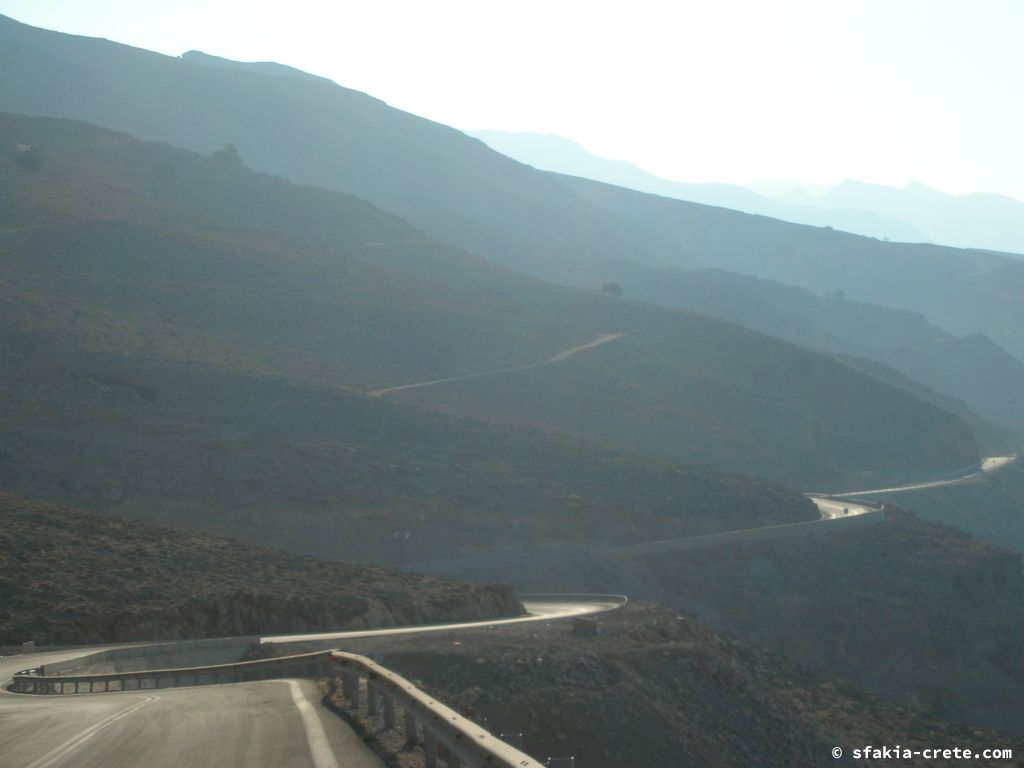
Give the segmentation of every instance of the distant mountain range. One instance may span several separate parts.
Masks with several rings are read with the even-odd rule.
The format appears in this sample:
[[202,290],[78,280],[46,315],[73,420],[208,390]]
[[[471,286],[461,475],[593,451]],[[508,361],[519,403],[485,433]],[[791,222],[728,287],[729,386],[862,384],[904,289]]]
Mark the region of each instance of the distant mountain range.
[[555,135],[480,130],[467,132],[503,154],[539,169],[590,179],[644,192],[776,218],[786,221],[822,227],[827,226],[861,235],[907,242],[927,242],[928,238],[923,232],[903,221],[867,210],[856,210],[854,205],[847,208],[810,206],[762,195],[743,186],[723,183],[688,183],[660,178],[628,162],[600,157],[589,152],[575,142]]
[[925,233],[930,241],[967,248],[979,248],[1024,255],[1024,202],[1004,195],[985,193],[953,195],[936,190],[920,183],[911,183],[902,188],[897,188],[849,180],[820,193],[797,188],[777,197],[779,201],[798,206],[840,211],[856,208],[905,221]]
[[639,191],[816,226],[826,226],[852,233],[905,242],[931,242],[966,248],[978,248],[1024,255],[1024,202],[1003,195],[980,193],[954,196],[914,182],[901,189],[855,181],[819,186],[803,185],[798,182],[766,182],[741,185],[718,183],[690,183],[663,179],[628,162],[596,156],[571,140],[553,135],[482,130],[468,132],[501,153],[539,169],[595,180]]

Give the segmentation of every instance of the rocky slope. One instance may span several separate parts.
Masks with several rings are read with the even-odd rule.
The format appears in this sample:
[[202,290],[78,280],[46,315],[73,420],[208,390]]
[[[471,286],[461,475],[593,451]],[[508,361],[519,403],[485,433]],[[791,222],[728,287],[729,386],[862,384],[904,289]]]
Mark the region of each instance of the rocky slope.
[[[353,641],[351,650],[372,653],[386,665],[407,676],[451,706],[484,723],[494,733],[523,733],[524,750],[537,758],[575,756],[578,764],[594,768],[630,766],[670,766],[681,768],[735,768],[866,764],[850,759],[851,750],[866,745],[902,745],[913,749],[950,745],[975,748],[1024,748],[1019,738],[954,726],[902,709],[848,685],[825,680],[770,653],[717,634],[692,617],[661,606],[634,604],[599,617],[597,637],[574,636],[567,621],[523,625],[414,638],[383,638]],[[921,766],[954,764],[917,759],[898,764]],[[839,761],[831,755],[837,745],[847,754]]]
[[208,637],[329,630],[490,618],[520,614],[522,609],[511,587],[460,583],[371,566],[318,560],[215,536],[159,527],[60,507],[0,492],[0,644],[13,644],[32,639],[44,645]]
[[1020,556],[974,539],[961,531],[921,521],[909,513],[890,509],[884,522],[828,535],[714,546],[643,556],[556,558],[524,568],[496,561],[456,569],[465,576],[508,580],[524,591],[547,591],[556,583],[560,590],[622,592],[692,611],[715,628],[774,651],[827,677],[844,679],[901,704],[946,720],[1000,728],[1024,735],[1024,585]]
[[[569,435],[630,451],[812,486],[877,473],[912,476],[954,469],[977,460],[976,443],[967,424],[956,416],[816,353],[708,317],[556,286],[509,272],[425,237],[400,220],[349,196],[296,186],[224,162],[78,123],[0,115],[0,188],[0,368],[12,371],[0,380],[0,407],[12,403],[0,424],[20,422],[37,438],[40,424],[57,416],[58,430],[42,430],[47,439],[95,440],[101,430],[85,428],[79,414],[123,430],[116,394],[138,395],[145,418],[186,436],[196,423],[221,423],[238,411],[236,389],[264,398],[256,422],[234,423],[231,431],[253,433],[265,421],[294,414],[295,407],[280,401],[283,385],[307,390],[292,401],[323,400],[318,391],[349,395],[336,409],[371,410],[352,396],[392,386],[501,369],[505,374],[397,392],[381,398]],[[554,365],[532,366],[610,331],[624,336]],[[60,388],[95,383],[105,388],[99,402],[69,403]],[[45,159],[41,168],[23,168],[16,147],[33,146]],[[185,413],[200,405],[214,416],[196,420]]]
[[913,510],[922,518],[964,530],[983,540],[1024,555],[1024,462],[1018,461],[996,472],[988,474],[976,481],[959,485],[930,490],[926,489],[875,497],[879,500]]

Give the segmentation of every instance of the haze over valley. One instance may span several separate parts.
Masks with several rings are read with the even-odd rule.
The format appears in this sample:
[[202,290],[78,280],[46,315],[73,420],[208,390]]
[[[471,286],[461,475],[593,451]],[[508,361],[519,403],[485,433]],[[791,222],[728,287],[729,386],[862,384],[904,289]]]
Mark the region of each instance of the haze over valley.
[[[869,182],[736,184],[734,167],[722,161],[723,183],[669,181],[670,151],[657,175],[515,122],[469,133],[351,88],[329,67],[306,72],[289,23],[325,21],[300,3],[278,31],[225,31],[218,3],[177,55],[138,47],[156,28],[143,25],[125,43],[34,26],[39,16],[0,4],[0,29],[0,752],[13,768],[146,765],[393,765],[766,766],[857,764],[864,744],[962,747],[986,754],[971,765],[1009,765],[1023,753],[1024,463],[1024,205],[1009,192],[947,194],[920,183]],[[265,34],[281,60],[240,61],[224,55]],[[954,150],[929,160],[936,178],[976,178]],[[548,105],[551,119],[584,120],[592,86],[581,85],[577,117],[570,97]],[[454,103],[437,81],[435,117]],[[444,44],[445,6],[428,27]],[[61,29],[86,23],[69,5]],[[626,62],[621,77],[653,86]],[[605,99],[636,104],[615,85]],[[951,764],[916,755],[906,765]],[[809,162],[794,155],[791,179]]]

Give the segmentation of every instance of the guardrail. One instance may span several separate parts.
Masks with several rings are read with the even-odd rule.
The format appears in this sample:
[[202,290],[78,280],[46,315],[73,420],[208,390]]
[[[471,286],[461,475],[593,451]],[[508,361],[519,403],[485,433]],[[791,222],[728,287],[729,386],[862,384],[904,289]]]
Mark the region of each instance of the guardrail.
[[18,693],[45,695],[55,695],[153,689],[254,681],[287,677],[314,677],[327,672],[330,653],[318,652],[227,664],[98,674],[52,675],[38,674],[46,669],[37,667],[15,673],[9,690]]
[[422,729],[426,768],[436,768],[439,764],[439,747],[443,746],[447,752],[445,763],[448,768],[541,768],[542,763],[527,755],[418,689],[408,680],[363,656],[334,650],[331,654],[331,668],[341,679],[341,691],[350,709],[360,711],[365,697],[366,715],[383,714],[385,728],[396,728],[397,713],[400,708],[407,745],[419,742],[418,730]]
[[439,766],[439,748],[443,746],[446,756],[444,761],[448,768],[541,768],[542,764],[431,697],[404,678],[364,656],[337,651],[318,652],[227,664],[100,674],[54,675],[39,674],[46,669],[37,667],[16,672],[9,690],[17,693],[41,695],[59,695],[148,690],[175,687],[247,682],[289,677],[340,677],[342,693],[351,708],[358,711],[364,698],[368,715],[382,711],[386,728],[396,728],[399,710],[407,744],[418,743],[421,730],[427,768]]

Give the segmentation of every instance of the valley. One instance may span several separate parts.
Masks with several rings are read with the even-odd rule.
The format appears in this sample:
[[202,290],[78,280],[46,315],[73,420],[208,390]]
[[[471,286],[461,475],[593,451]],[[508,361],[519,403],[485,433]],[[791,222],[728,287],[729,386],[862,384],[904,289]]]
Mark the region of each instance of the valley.
[[[377,7],[250,9],[227,29],[219,3],[156,12],[144,1],[121,13],[34,7],[24,15],[104,37],[53,31],[0,16],[0,763],[20,768],[136,765],[450,768],[661,765],[726,768],[858,763],[863,745],[1003,747],[1024,755],[1024,461],[1024,260],[992,245],[1014,242],[1018,202],[1005,195],[950,194],[895,180],[780,193],[785,184],[681,184],[533,130],[603,134],[604,147],[627,146],[700,179],[704,161],[748,178],[790,178],[847,162],[844,179],[914,172],[967,176],[974,159],[954,143],[898,145],[914,112],[956,103],[917,84],[970,40],[942,41],[940,62],[915,54],[932,38],[878,22],[854,36],[873,56],[803,51],[849,28],[830,5],[794,21],[774,7],[743,45],[790,39],[756,60],[737,49],[738,26],[697,66],[676,65],[715,35],[698,24],[668,25],[672,14],[722,14],[717,5],[648,9],[655,26],[690,36],[628,56],[591,55],[600,39],[554,6],[517,45],[515,72],[498,53],[531,14],[464,8],[465,35],[446,6],[406,7],[373,28]],[[884,65],[890,32],[898,42],[899,107],[883,103],[890,77],[862,93],[833,68],[861,61],[855,81]],[[987,117],[1004,98],[954,116],[985,116],[985,130],[946,117],[913,136],[972,130],[977,158],[1007,127]],[[505,132],[456,130],[505,103]],[[957,65],[985,69],[998,50],[995,42]],[[618,39],[642,13],[618,8],[613,38]],[[559,34],[558,65],[530,80]],[[607,21],[605,9],[587,7],[587,22]],[[936,31],[950,9],[928,9]]]

